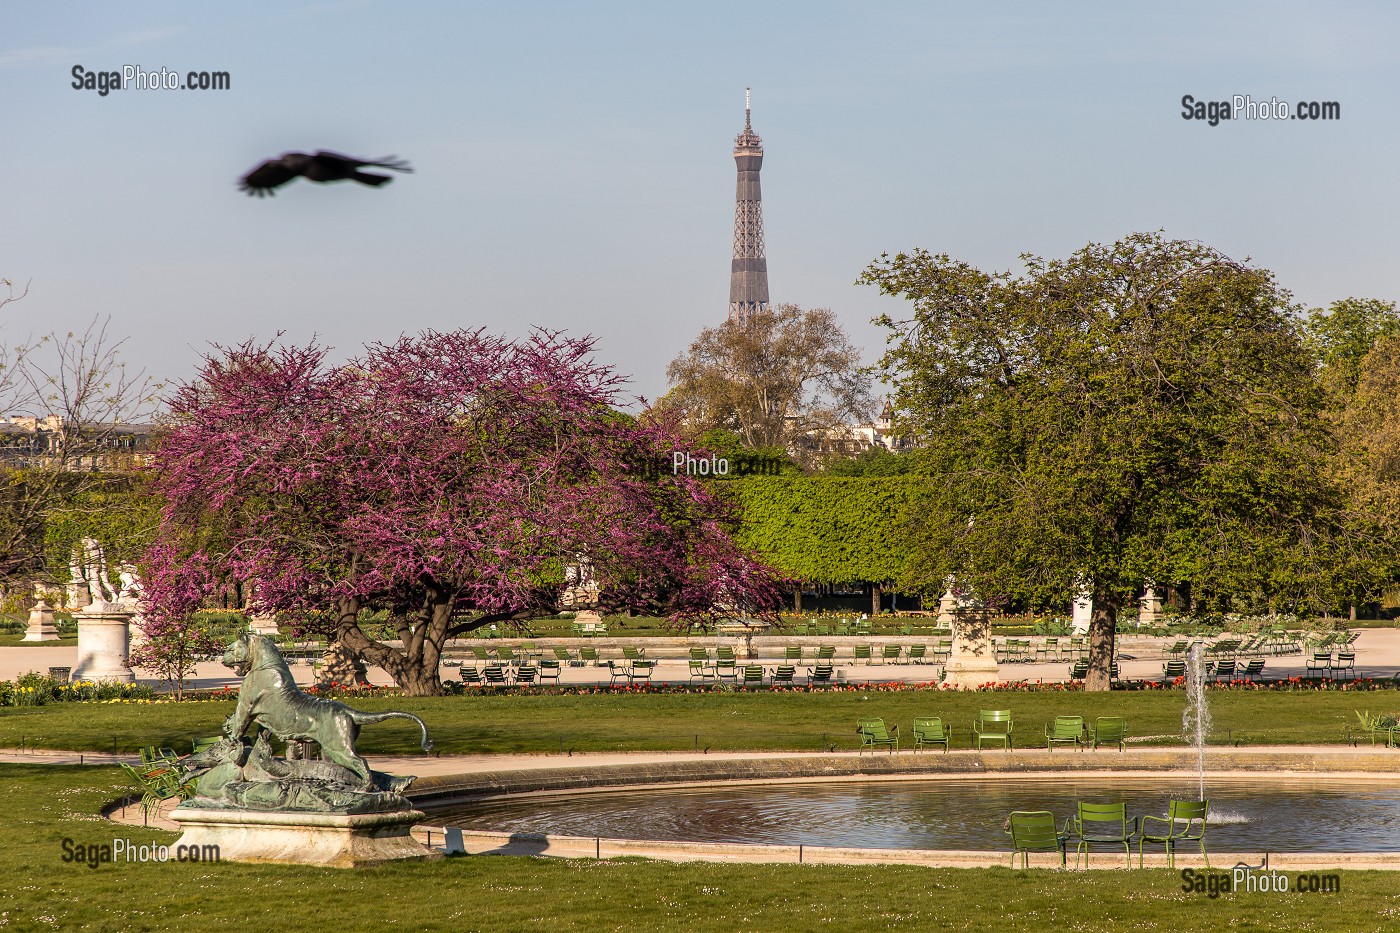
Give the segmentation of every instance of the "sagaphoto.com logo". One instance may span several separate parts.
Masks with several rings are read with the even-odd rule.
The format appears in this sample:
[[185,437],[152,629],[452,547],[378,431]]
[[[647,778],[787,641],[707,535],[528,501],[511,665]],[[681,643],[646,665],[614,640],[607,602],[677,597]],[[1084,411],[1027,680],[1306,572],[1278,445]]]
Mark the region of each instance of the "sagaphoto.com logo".
[[1236,94],[1227,99],[1206,100],[1187,93],[1180,99],[1181,117],[1186,120],[1203,122],[1213,127],[1223,122],[1254,121],[1335,121],[1341,119],[1341,104],[1336,101],[1301,101],[1294,103],[1272,96],[1266,100],[1245,94]]
[[137,65],[123,65],[120,70],[91,70],[81,64],[74,64],[71,70],[71,87],[76,90],[93,91],[104,98],[114,91],[131,89],[142,90],[226,91],[231,89],[231,77],[229,71],[190,71],[182,72],[164,67],[148,71]]
[[104,864],[116,865],[160,863],[173,861],[180,863],[204,863],[220,861],[220,847],[216,844],[192,845],[178,844],[173,847],[157,843],[139,843],[123,838],[115,838],[107,842],[85,843],[66,837],[61,840],[62,853],[60,857],[62,862],[81,864],[93,870]]

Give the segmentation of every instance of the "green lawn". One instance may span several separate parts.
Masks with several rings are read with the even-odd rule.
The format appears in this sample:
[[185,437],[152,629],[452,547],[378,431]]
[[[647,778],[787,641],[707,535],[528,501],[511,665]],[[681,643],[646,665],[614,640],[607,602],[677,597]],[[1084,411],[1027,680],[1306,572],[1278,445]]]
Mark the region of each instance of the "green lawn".
[[[443,754],[714,748],[718,750],[815,750],[832,746],[854,748],[856,719],[879,716],[908,734],[914,716],[941,716],[955,728],[955,747],[967,745],[970,725],[979,709],[1011,708],[1022,745],[1043,745],[1043,724],[1058,714],[1126,716],[1132,736],[1155,736],[1151,744],[1178,743],[1185,700],[1182,690],[1099,692],[1021,692],[847,691],[823,693],[606,694],[580,695],[541,694],[428,698],[396,697],[350,701],[366,711],[401,709],[421,715]],[[185,750],[191,736],[217,733],[233,706],[231,700],[174,704],[58,704],[0,709],[0,747],[30,746],[98,751],[131,750],[153,743]],[[1342,743],[1358,709],[1384,715],[1400,710],[1400,691],[1211,691],[1209,701],[1216,731],[1212,741],[1249,744]],[[368,754],[411,754],[417,750],[418,729],[404,720],[366,726],[359,745]]]
[[299,931],[333,929],[341,933],[505,931],[658,931],[967,930],[1172,931],[1226,929],[1249,931],[1371,931],[1394,927],[1400,906],[1393,872],[1340,872],[1340,894],[1224,894],[1215,899],[1182,891],[1180,875],[1169,870],[1065,872],[1051,870],[933,869],[898,866],[833,866],[678,864],[640,860],[594,861],[481,856],[356,870],[237,864],[102,864],[94,868],[62,861],[64,838],[82,845],[110,844],[116,836],[134,843],[173,843],[175,834],[111,824],[92,816],[101,805],[125,792],[116,769],[0,765],[7,806],[0,813],[0,929],[23,931],[171,931],[254,928]]
[[0,634],[0,647],[73,647],[77,645],[77,637],[76,633],[61,635],[58,641],[53,640],[42,642],[25,642],[23,633],[16,634]]

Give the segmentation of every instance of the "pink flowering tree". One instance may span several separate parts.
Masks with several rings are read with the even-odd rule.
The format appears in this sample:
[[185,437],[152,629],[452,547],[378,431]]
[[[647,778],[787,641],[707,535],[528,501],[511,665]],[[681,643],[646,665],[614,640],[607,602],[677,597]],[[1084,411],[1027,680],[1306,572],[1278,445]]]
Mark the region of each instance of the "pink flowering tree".
[[131,665],[157,674],[168,682],[177,701],[182,700],[185,682],[194,671],[196,663],[218,656],[225,646],[200,623],[196,614],[206,598],[211,577],[208,559],[200,552],[183,557],[169,542],[159,542],[148,551],[143,567],[144,594],[140,627],[144,639],[131,653]]
[[[780,600],[773,571],[750,558],[730,539],[735,517],[698,479],[672,475],[671,455],[687,446],[666,424],[638,423],[615,410],[622,378],[591,359],[592,342],[543,331],[518,341],[476,331],[424,334],[370,347],[360,358],[334,366],[323,347],[246,344],[210,355],[197,379],[177,390],[171,401],[172,425],[156,456],[157,483],[166,500],[160,540],[200,542],[183,549],[212,581],[236,579],[250,586],[256,611],[286,613],[303,627],[336,638],[366,662],[381,666],[411,694],[440,693],[439,661],[445,640],[494,623],[510,623],[555,612],[569,564],[589,560],[606,610],[632,609],[669,616],[681,623],[719,616],[772,615]],[[401,645],[374,640],[361,625],[367,611],[388,611]],[[168,548],[158,559],[185,560]]]

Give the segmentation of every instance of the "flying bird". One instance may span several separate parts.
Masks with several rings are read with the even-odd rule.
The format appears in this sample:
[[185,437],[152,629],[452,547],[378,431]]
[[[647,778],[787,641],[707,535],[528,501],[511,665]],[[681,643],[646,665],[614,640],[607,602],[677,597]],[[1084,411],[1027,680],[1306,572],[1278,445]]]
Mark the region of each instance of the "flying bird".
[[392,181],[390,176],[359,171],[364,167],[375,167],[410,173],[414,170],[406,162],[390,156],[377,160],[364,160],[324,150],[311,155],[297,152],[288,152],[275,159],[267,160],[243,176],[240,181],[240,188],[251,196],[261,197],[275,195],[275,189],[300,176],[321,183],[344,180],[353,180],[366,185],[377,187]]

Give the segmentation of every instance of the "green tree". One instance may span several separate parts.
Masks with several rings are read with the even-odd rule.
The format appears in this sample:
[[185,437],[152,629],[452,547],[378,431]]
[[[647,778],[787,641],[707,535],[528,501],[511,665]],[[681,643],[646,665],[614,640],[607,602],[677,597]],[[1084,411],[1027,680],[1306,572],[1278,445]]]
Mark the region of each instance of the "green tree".
[[1326,311],[1314,310],[1305,321],[1305,332],[1307,343],[1316,355],[1324,384],[1331,390],[1344,398],[1354,392],[1360,376],[1362,362],[1378,341],[1383,338],[1400,334],[1400,317],[1395,303],[1374,299],[1347,298],[1332,303]]
[[[1335,420],[1346,455],[1335,459],[1331,465],[1336,477],[1348,488],[1352,505],[1351,520],[1361,531],[1383,541],[1400,542],[1400,333],[1379,338],[1357,367],[1355,384]],[[1400,556],[1393,547],[1366,550],[1348,556],[1352,565],[1344,598],[1355,617],[1357,604],[1370,601],[1400,582]]]
[[913,303],[910,318],[880,317],[892,340],[880,367],[894,386],[903,428],[919,440],[931,483],[910,517],[917,548],[908,583],[934,595],[951,574],[992,603],[1012,599],[1064,605],[1079,591],[1093,594],[1088,689],[1107,690],[1118,614],[1145,581],[1190,581],[1193,595],[1206,601],[1256,589],[1293,602],[1319,597],[1330,571],[1343,497],[1317,469],[1332,440],[1320,415],[1323,402],[1289,300],[1271,276],[1199,244],[1138,233],[1110,246],[1091,244],[1063,261],[1024,256],[1024,274],[992,273],[925,251],[881,257],[860,279]]
[[[749,477],[715,486],[736,498],[743,516],[736,541],[792,580],[821,584],[866,583],[871,588],[872,612],[878,612],[881,588],[905,575],[909,553],[908,538],[900,525],[900,518],[913,501],[919,479],[911,476],[869,477]],[[800,610],[800,587],[795,592],[795,603]]]
[[672,388],[658,403],[658,408],[678,412],[694,433],[720,428],[736,434],[749,449],[772,448],[794,452],[802,461],[815,462],[821,458],[823,442],[840,441],[844,424],[868,418],[871,407],[870,380],[861,367],[860,351],[850,343],[833,312],[784,304],[740,324],[732,320],[702,331],[686,353],[676,358],[667,369]]

